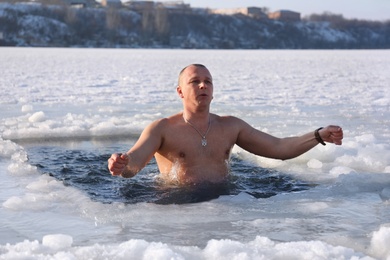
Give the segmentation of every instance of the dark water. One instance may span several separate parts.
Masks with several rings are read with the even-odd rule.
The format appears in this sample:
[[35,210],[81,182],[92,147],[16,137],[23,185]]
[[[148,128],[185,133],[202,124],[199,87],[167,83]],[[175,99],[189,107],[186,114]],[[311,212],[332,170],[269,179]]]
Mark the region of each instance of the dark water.
[[94,149],[82,147],[71,148],[59,145],[43,145],[30,146],[26,148],[29,158],[29,163],[38,167],[42,174],[48,174],[63,182],[64,185],[72,186],[86,193],[92,200],[105,203],[118,202],[128,203],[149,202],[161,204],[174,204],[192,203],[211,200],[223,195],[236,195],[242,192],[246,192],[256,198],[267,198],[278,194],[306,190],[315,185],[304,182],[272,169],[265,169],[242,160],[233,155],[231,159],[231,175],[228,182],[221,184],[206,184],[183,187],[161,185],[156,177],[159,173],[154,159],[135,177],[131,179],[111,176],[107,168],[107,160],[110,156],[106,149]]

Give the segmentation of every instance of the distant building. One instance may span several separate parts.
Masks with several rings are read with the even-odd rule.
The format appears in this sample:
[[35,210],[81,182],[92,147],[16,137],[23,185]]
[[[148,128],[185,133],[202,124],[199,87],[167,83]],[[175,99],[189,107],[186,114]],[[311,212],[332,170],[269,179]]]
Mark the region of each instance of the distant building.
[[102,6],[107,7],[115,8],[119,8],[122,7],[122,2],[119,0],[102,0],[101,2]]
[[65,5],[78,8],[89,7],[94,7],[100,5],[94,0],[28,0],[25,2],[41,3],[47,5]]
[[288,10],[278,10],[280,11],[273,12],[268,14],[268,18],[270,19],[282,21],[289,22],[296,22],[301,20],[300,13]]
[[130,9],[139,12],[141,12],[145,10],[149,10],[154,9],[155,5],[154,1],[139,1],[129,0],[131,1],[124,2],[123,5],[124,5]]
[[241,14],[257,19],[268,19],[267,14],[264,13],[262,9],[263,8],[255,7],[244,7],[244,8],[224,9],[217,9],[211,10],[212,13],[219,14],[232,15],[237,14]]
[[191,13],[192,11],[190,4],[186,4],[182,1],[157,2],[151,1],[141,1],[129,0],[131,1],[124,2],[123,5],[132,10],[138,12],[142,12],[146,10],[154,10],[163,8],[165,9],[170,13]]
[[170,1],[168,2],[160,2],[156,4],[159,6],[165,8],[171,13],[191,13],[192,11],[190,4],[186,4],[182,1]]

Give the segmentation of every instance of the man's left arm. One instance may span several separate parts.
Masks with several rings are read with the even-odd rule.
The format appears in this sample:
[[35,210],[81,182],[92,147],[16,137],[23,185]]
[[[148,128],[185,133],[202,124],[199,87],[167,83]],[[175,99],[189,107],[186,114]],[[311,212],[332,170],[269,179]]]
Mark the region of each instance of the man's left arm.
[[258,130],[244,123],[240,131],[239,132],[236,144],[248,151],[257,155],[265,157],[284,160],[294,158],[308,151],[320,143],[326,144],[325,142],[341,145],[343,137],[343,132],[341,127],[332,125],[312,131],[306,134],[299,136],[282,138],[278,138]]

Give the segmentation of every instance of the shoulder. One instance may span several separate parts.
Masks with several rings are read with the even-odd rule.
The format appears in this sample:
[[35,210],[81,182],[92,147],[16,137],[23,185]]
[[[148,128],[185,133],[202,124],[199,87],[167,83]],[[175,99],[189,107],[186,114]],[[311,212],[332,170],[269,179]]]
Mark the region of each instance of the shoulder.
[[222,125],[227,126],[231,126],[242,127],[248,124],[243,120],[234,116],[229,116],[231,115],[225,116],[212,115],[215,117],[215,121],[222,124]]
[[253,129],[248,123],[241,119],[237,117],[233,116],[215,116],[215,121],[214,119],[215,124],[219,126],[225,133],[227,132],[236,135],[237,137],[242,133],[250,133]]
[[146,128],[146,129],[153,130],[159,130],[161,131],[167,128],[169,128],[176,124],[179,120],[180,118],[180,114],[176,114],[169,117],[163,118],[158,119],[150,123]]

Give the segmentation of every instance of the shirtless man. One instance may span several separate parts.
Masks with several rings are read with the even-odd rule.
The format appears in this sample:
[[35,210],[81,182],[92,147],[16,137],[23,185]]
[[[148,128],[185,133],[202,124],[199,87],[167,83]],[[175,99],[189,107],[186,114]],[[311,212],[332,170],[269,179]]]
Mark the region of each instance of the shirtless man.
[[170,117],[157,120],[145,128],[135,145],[125,154],[114,153],[108,160],[108,169],[113,176],[120,176],[128,178],[135,176],[154,156],[157,162],[161,177],[166,180],[173,181],[181,184],[207,182],[217,183],[225,180],[228,175],[228,162],[231,151],[235,144],[247,151],[256,155],[271,158],[284,160],[296,157],[306,152],[320,143],[327,142],[342,145],[343,132],[340,126],[327,126],[300,136],[284,138],[278,138],[257,130],[242,120],[232,116],[219,116],[210,112],[210,104],[213,98],[213,82],[211,74],[205,66],[198,64],[193,64],[186,67],[180,72],[177,92],[183,103],[183,111]]

